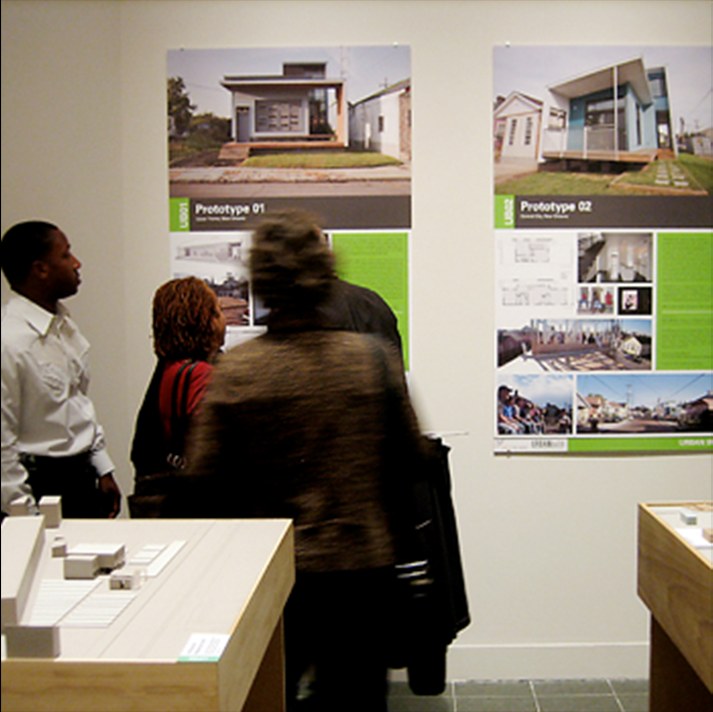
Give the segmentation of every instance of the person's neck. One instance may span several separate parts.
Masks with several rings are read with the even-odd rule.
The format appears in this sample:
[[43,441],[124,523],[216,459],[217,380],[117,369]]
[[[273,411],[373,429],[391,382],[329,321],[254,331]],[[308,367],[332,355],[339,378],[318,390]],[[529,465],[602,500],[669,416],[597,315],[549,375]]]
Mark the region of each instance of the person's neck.
[[18,290],[16,292],[43,309],[53,314],[58,314],[59,301],[55,299],[52,299],[41,293],[35,290],[29,289]]

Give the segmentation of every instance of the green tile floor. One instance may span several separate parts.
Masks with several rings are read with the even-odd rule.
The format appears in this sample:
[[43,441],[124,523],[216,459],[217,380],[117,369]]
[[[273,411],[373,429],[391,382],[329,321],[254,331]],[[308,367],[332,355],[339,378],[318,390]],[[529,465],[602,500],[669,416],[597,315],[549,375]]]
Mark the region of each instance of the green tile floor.
[[421,697],[413,695],[405,682],[391,682],[389,697],[388,712],[648,712],[648,679],[580,679],[572,680],[469,681],[448,683],[445,693],[436,697]]

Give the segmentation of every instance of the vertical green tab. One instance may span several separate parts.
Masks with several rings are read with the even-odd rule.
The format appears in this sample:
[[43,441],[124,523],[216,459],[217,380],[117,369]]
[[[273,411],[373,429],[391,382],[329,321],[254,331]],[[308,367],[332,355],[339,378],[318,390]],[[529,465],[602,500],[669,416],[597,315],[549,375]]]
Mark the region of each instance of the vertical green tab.
[[185,197],[170,198],[169,209],[169,228],[171,232],[186,232],[190,231],[190,199]]
[[495,209],[494,224],[496,229],[506,229],[515,227],[515,196],[511,195],[495,195]]

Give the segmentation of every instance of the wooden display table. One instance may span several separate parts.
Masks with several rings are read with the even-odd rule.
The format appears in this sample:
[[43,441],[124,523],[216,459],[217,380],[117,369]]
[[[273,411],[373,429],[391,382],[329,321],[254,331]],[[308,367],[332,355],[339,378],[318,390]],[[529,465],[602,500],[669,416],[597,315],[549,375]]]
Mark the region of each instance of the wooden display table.
[[[294,582],[294,550],[292,526],[290,520],[119,520],[63,520],[59,529],[46,529],[34,577],[18,622],[25,626],[47,617],[47,590],[73,583],[63,579],[63,557],[53,557],[51,549],[57,535],[64,538],[69,548],[82,544],[126,544],[126,564],[116,572],[138,572],[143,583],[135,590],[113,590],[106,575],[100,576],[95,589],[59,620],[59,657],[6,658],[3,635],[2,685],[2,712],[21,710],[40,712],[100,711],[105,712],[236,712],[240,710],[284,711],[284,684],[282,611]],[[19,532],[19,521],[30,517],[7,518],[2,526],[3,620],[6,612],[6,581],[18,577],[11,560],[13,534]],[[78,585],[91,586],[86,580]]]
[[702,502],[683,502],[660,504],[640,504],[638,530],[638,593],[651,612],[650,689],[650,712],[680,712],[684,710],[713,710],[713,549],[706,537],[713,526],[713,504]]

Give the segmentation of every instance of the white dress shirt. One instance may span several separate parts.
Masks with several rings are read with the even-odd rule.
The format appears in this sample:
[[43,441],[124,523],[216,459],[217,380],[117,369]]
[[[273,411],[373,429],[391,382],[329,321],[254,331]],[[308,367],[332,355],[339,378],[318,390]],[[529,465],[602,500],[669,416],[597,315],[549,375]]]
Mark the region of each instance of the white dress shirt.
[[103,430],[97,421],[94,407],[87,394],[89,381],[88,360],[89,343],[82,335],[61,303],[55,315],[22,296],[13,293],[2,319],[1,349],[2,467],[2,509],[7,513],[10,502],[31,494],[26,471],[20,462],[20,453],[59,457],[76,455],[89,451],[92,463],[100,475],[112,473],[114,466],[107,452]]

